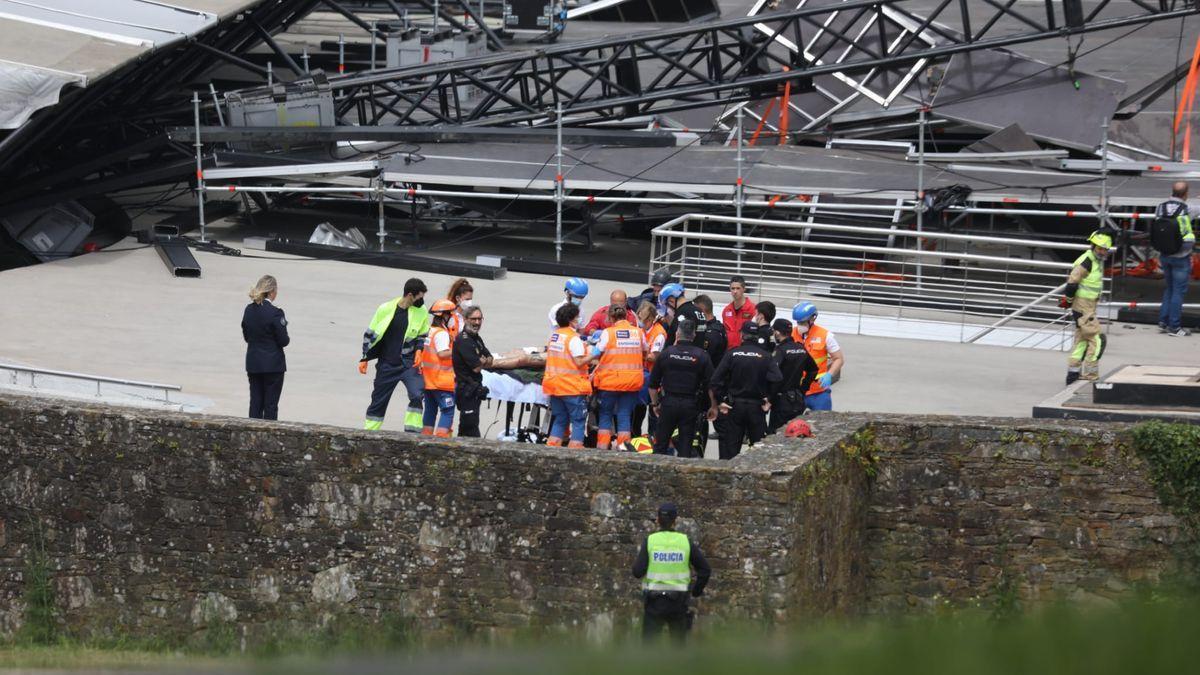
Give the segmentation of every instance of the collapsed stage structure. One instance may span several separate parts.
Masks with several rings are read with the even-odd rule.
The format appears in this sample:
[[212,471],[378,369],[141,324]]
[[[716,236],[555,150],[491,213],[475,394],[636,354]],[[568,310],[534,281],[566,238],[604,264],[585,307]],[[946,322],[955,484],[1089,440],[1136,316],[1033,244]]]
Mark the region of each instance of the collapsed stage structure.
[[[1081,70],[1088,56],[1119,48],[1148,26],[1177,21],[1181,47],[1186,19],[1200,12],[1194,1],[1074,1],[1041,5],[913,0],[793,0],[789,3],[615,0],[569,7],[553,2],[337,2],[330,0],[191,1],[182,16],[119,15],[159,4],[125,0],[85,12],[66,1],[21,2],[18,21],[94,37],[96,20],[141,45],[87,80],[63,80],[69,91],[56,106],[18,116],[0,146],[0,205],[13,253],[40,243],[43,260],[70,253],[80,239],[58,241],[43,223],[66,222],[125,189],[155,187],[198,195],[197,228],[205,239],[205,198],[242,196],[246,211],[296,207],[304,196],[372,203],[378,211],[377,250],[404,250],[409,229],[447,210],[481,219],[514,216],[554,234],[555,254],[574,241],[591,247],[596,226],[618,220],[627,233],[654,232],[650,266],[671,268],[694,288],[718,287],[731,269],[759,268],[760,286],[791,284],[795,293],[824,293],[853,301],[999,315],[985,336],[1030,316],[1061,334],[1061,313],[1044,308],[1078,236],[1104,224],[1130,231],[1164,193],[1164,179],[1193,177],[1195,168],[1175,147],[1178,136],[1141,123],[1196,65],[1160,57],[1136,86]],[[771,241],[783,238],[812,247],[805,267]],[[1130,244],[1117,272],[1146,268],[1145,252]],[[1062,57],[1048,62],[1011,50],[1048,44]],[[337,24],[342,33],[304,29],[305,21]],[[984,338],[963,320],[959,338]],[[1017,270],[1023,258],[1050,267]],[[992,237],[1005,251],[980,251]]]

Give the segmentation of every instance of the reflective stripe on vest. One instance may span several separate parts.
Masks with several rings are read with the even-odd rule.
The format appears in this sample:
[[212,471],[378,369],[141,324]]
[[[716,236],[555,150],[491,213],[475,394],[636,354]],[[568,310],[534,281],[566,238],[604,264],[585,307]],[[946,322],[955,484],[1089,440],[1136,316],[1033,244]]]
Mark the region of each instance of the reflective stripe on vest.
[[597,389],[608,391],[640,391],[643,383],[643,334],[640,328],[631,325],[628,321],[622,320],[615,325],[606,329],[607,345],[600,359],[594,375],[594,383]]
[[[363,346],[363,357],[366,358],[371,349],[375,348],[392,323],[401,298],[395,298],[380,305],[377,309],[368,328],[364,333]],[[431,324],[431,318],[427,309],[410,306],[407,310],[407,326],[403,341],[406,345],[427,334]]]
[[805,395],[817,394],[826,390],[819,382],[819,377],[827,373],[829,357],[826,347],[828,331],[820,326],[813,325],[806,335],[801,335],[798,327],[793,328],[792,337],[795,342],[804,344],[805,348],[818,366],[818,377],[814,379]]
[[655,591],[687,592],[690,580],[690,544],[687,536],[683,533],[671,531],[661,531],[650,535],[647,539],[648,568],[643,581],[644,590]]
[[445,328],[433,327],[430,331],[426,344],[421,357],[421,368],[426,389],[440,391],[454,391],[455,385],[452,356],[443,358],[438,356],[434,343],[437,336],[442,333],[450,334]]
[[587,395],[591,393],[591,385],[588,379],[587,366],[577,366],[569,352],[570,341],[579,336],[572,327],[558,328],[551,336],[546,349],[546,362],[542,385],[543,393],[549,396],[564,396]]
[[1075,296],[1093,300],[1100,297],[1103,289],[1103,267],[1090,248],[1075,260],[1074,266],[1080,266],[1086,260],[1091,260],[1091,270],[1081,281]]

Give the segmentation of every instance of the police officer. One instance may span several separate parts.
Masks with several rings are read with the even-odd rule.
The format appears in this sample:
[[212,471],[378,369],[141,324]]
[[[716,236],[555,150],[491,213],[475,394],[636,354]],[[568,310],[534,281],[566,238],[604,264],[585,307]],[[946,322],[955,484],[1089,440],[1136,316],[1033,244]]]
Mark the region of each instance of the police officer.
[[272,304],[277,296],[277,281],[273,276],[263,275],[249,293],[252,302],[245,308],[241,325],[244,339],[247,344],[245,363],[250,389],[249,418],[278,420],[278,402],[280,397],[286,369],[286,360],[283,350],[290,342],[287,327],[287,321],[283,310]]
[[[640,548],[632,570],[634,577],[643,580],[644,615],[643,622],[643,635],[646,640],[652,640],[660,635],[665,624],[674,640],[682,642],[691,626],[693,616],[688,609],[690,585],[690,597],[701,597],[713,571],[699,548],[683,533],[674,531],[678,511],[674,504],[666,503],[659,506],[657,513],[658,531],[648,536]],[[694,567],[695,581],[688,584]]]
[[785,319],[776,319],[772,325],[776,346],[773,353],[773,358],[779,366],[783,378],[774,389],[771,399],[771,408],[767,433],[772,434],[805,411],[805,393],[818,374],[818,367],[815,361],[808,353],[803,344],[792,340],[792,324]]
[[714,371],[709,355],[695,343],[696,329],[695,323],[686,319],[680,322],[677,343],[665,348],[655,362],[650,375],[650,398],[658,420],[654,441],[654,453],[668,455],[668,446],[674,433],[678,429],[676,444],[678,457],[695,457],[693,444],[699,412],[703,409],[698,405],[697,392],[705,392],[710,401],[707,418],[716,419],[716,406],[707,390]]
[[673,317],[667,329],[666,345],[674,344],[676,339],[679,321],[685,318],[696,323],[699,336],[699,327],[704,326],[706,319],[703,311],[692,301],[687,300],[683,293],[684,289],[680,286],[681,293],[676,297]]
[[405,431],[418,432],[422,431],[424,395],[424,378],[415,364],[431,325],[430,314],[423,307],[427,288],[423,281],[416,277],[405,282],[402,296],[388,301],[378,307],[364,336],[362,357],[358,369],[361,374],[366,374],[369,359],[378,359],[371,401],[366,413],[365,430],[380,430],[391,397],[397,385],[403,382],[409,399],[405,417]]
[[454,340],[452,359],[455,376],[455,399],[459,412],[459,427],[458,436],[463,437],[480,437],[479,427],[480,405],[481,401],[488,396],[489,392],[482,382],[482,369],[490,367],[494,361],[492,355],[484,343],[479,333],[483,320],[483,314],[479,305],[472,304],[463,311],[463,327]]
[[727,350],[728,345],[723,323],[715,316],[713,302],[709,295],[699,295],[694,298],[693,303],[703,315],[704,319],[697,325],[697,337],[696,344],[702,347],[707,352],[715,367],[719,362]]
[[766,419],[770,406],[769,398],[773,385],[784,379],[778,365],[768,349],[769,335],[754,324],[745,324],[742,345],[728,352],[715,371],[712,382],[713,400],[722,401],[718,394],[723,393],[725,400],[719,404],[719,411],[727,414],[720,444],[720,459],[731,459],[740,453],[743,441],[748,437],[750,445],[756,443],[766,434]]

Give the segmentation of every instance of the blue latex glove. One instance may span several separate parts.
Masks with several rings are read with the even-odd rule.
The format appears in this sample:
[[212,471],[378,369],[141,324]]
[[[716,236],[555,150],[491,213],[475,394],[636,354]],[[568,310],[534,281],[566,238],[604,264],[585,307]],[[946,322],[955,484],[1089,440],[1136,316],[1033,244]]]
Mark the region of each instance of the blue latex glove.
[[832,383],[832,376],[830,373],[826,373],[818,376],[817,381],[822,388],[829,388]]
[[593,345],[591,352],[593,356],[593,357],[598,358],[602,355],[602,351],[597,347]]
[[588,343],[593,345],[597,344],[601,337],[603,331],[598,330],[591,333],[587,339]]

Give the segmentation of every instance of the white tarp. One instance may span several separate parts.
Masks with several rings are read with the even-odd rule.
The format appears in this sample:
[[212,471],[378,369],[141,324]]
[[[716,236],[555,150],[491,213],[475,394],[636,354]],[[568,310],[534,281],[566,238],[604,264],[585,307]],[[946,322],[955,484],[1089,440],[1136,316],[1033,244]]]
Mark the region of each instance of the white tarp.
[[0,129],[14,129],[24,124],[35,111],[58,103],[60,91],[66,84],[76,84],[81,86],[87,82],[85,76],[41,70],[0,62]]

